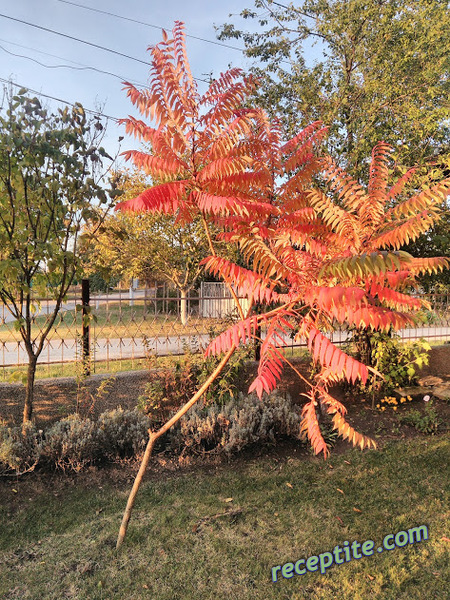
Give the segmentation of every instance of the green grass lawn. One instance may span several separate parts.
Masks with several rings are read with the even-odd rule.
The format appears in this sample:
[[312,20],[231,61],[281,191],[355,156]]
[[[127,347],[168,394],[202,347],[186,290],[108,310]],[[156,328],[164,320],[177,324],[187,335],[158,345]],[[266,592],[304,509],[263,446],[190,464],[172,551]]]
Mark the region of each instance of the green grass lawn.
[[[115,549],[116,535],[129,488],[94,474],[51,485],[52,479],[32,495],[32,475],[20,481],[0,481],[0,599],[5,600],[60,600],[64,598],[95,600],[191,600],[228,599],[244,600],[365,599],[443,599],[448,597],[449,536],[448,523],[448,479],[445,475],[449,446],[448,436],[441,436],[394,442],[379,451],[349,451],[326,462],[307,455],[243,459],[217,467],[156,476],[151,470],[139,495],[125,543],[118,554]],[[386,535],[424,524],[429,528],[429,540],[331,567],[325,575],[315,572],[271,583],[271,567],[330,550],[344,542],[374,540],[376,548]],[[234,510],[230,516],[216,516]]]
[[[121,360],[97,361],[92,365],[91,374],[113,374],[125,371],[142,370],[150,368],[146,359],[123,359]],[[48,364],[38,365],[36,371],[36,379],[41,379],[65,377],[81,377],[82,371],[82,365],[81,361],[77,363],[75,362]],[[27,366],[21,367],[4,367],[1,371],[0,381],[15,382],[26,382]],[[175,357],[160,357],[155,360],[156,367],[174,364]]]

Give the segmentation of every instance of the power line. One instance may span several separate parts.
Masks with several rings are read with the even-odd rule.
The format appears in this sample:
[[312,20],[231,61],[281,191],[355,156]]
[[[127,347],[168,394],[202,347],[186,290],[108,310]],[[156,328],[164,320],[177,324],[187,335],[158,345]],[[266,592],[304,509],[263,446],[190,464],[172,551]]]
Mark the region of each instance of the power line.
[[79,62],[66,58],[65,58],[40,50],[13,42],[0,38],[0,41],[9,44],[25,49],[30,50],[53,58],[57,58],[61,60],[65,60],[74,64],[84,66],[86,66]]
[[[81,71],[87,70],[91,70],[100,73],[112,76],[122,81],[127,80],[127,78],[95,67],[85,65],[77,67],[72,65],[49,65],[41,62],[31,57],[25,55],[17,54],[7,49],[0,45],[0,49],[9,54],[13,56],[26,59],[31,61],[43,67],[51,69],[62,68],[66,68]],[[147,86],[145,84],[136,82],[136,85],[143,87]],[[49,55],[62,60],[66,60],[64,58],[53,55]],[[31,50],[39,52],[39,51],[32,48],[27,48]]]
[[[73,2],[69,0],[55,0],[59,2],[95,12],[103,14],[134,23],[148,27],[160,30],[165,28],[161,26],[142,21],[107,11],[87,6]],[[186,37],[187,37],[208,43],[216,45],[244,53],[246,50],[234,46],[192,35],[186,33]]]
[[[77,42],[82,43],[95,48],[100,49],[104,51],[109,52],[114,54],[149,66],[148,62],[143,60],[120,52],[79,38],[48,28],[35,24],[13,17],[0,13],[0,17],[24,24],[34,28],[54,34]],[[205,83],[209,83],[209,81],[198,78],[194,78]]]
[[[21,89],[25,89],[40,96],[51,99],[69,106],[75,107],[76,105],[73,103],[39,91],[35,90],[31,88],[0,77],[0,81],[4,83]],[[120,122],[120,119],[106,114],[101,112],[102,111],[97,111],[83,107],[84,111],[88,113],[92,114],[96,116],[101,116],[116,122]]]
[[110,52],[134,61],[139,62],[148,66],[148,62],[138,58],[130,56],[115,50],[84,40],[69,35],[64,33],[60,32],[35,24],[16,18],[6,15],[0,13],[0,17],[15,21],[29,26],[35,28],[76,41],[105,51]]

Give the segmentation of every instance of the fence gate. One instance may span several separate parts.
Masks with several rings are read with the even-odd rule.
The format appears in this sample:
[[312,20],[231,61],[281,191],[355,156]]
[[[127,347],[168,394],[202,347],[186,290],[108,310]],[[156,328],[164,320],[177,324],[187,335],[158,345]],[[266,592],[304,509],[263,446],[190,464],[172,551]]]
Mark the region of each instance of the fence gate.
[[[236,313],[236,305],[226,284],[219,282],[201,282],[200,307],[200,316],[204,318],[223,318],[231,314]],[[247,298],[240,298],[240,302],[244,312],[248,310],[249,302]]]

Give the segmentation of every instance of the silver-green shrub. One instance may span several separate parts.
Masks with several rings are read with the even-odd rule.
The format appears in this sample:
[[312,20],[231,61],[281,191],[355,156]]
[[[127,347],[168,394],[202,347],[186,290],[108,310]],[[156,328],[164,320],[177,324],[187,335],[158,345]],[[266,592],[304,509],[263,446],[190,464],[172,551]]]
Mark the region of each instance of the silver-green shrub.
[[177,446],[184,446],[199,451],[222,451],[229,454],[240,450],[248,445],[257,443],[262,444],[274,443],[279,437],[299,437],[300,423],[300,411],[289,398],[274,395],[258,400],[255,395],[245,396],[241,394],[238,399],[230,402],[222,406],[213,404],[207,408],[194,407],[181,419],[179,428],[175,430],[173,439]]
[[[44,466],[77,472],[93,463],[136,455],[144,449],[148,439],[148,432],[151,422],[150,418],[136,410],[125,410],[120,408],[102,413],[96,422],[73,414],[54,424],[42,436],[32,424],[26,424],[23,434],[21,427],[10,428],[0,423],[0,474],[25,472],[32,469],[40,461]],[[189,448],[195,452],[215,451],[230,454],[252,444],[265,444],[274,443],[281,437],[299,437],[300,421],[300,408],[292,404],[291,399],[273,395],[260,401],[254,396],[241,396],[223,405],[213,404],[208,407],[193,407],[181,420],[170,436],[172,448]]]
[[106,458],[113,459],[136,455],[143,450],[148,440],[148,432],[151,422],[149,417],[137,410],[125,410],[119,408],[101,414],[98,420],[97,425],[102,436],[102,453]]
[[83,419],[78,414],[73,414],[61,420],[53,425],[46,433],[43,448],[43,454],[47,463],[63,470],[69,470],[78,471],[102,457],[103,435],[96,423],[87,418]]
[[9,427],[4,424],[0,423],[0,474],[10,474],[8,473],[20,474],[30,471],[35,467],[40,458],[42,450],[42,439],[40,433],[32,423],[28,422],[21,427]]

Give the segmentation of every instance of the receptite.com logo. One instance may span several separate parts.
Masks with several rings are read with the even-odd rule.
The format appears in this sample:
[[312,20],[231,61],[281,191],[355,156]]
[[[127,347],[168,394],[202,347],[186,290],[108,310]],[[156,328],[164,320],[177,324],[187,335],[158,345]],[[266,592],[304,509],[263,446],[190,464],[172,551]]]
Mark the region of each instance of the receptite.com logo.
[[354,559],[356,560],[373,555],[376,552],[391,551],[398,547],[403,547],[408,544],[412,544],[423,541],[428,539],[428,528],[424,525],[420,525],[409,529],[406,531],[400,531],[396,534],[389,534],[384,537],[382,544],[376,548],[374,540],[367,540],[361,544],[356,540],[351,543],[347,541],[343,542],[342,546],[337,545],[332,551],[324,552],[318,555],[314,555],[304,559],[302,558],[294,562],[288,562],[283,565],[274,566],[271,571],[273,583],[278,581],[279,575],[287,579],[294,577],[296,575],[303,575],[309,572],[319,571],[323,574],[334,564],[339,565],[350,561]]

